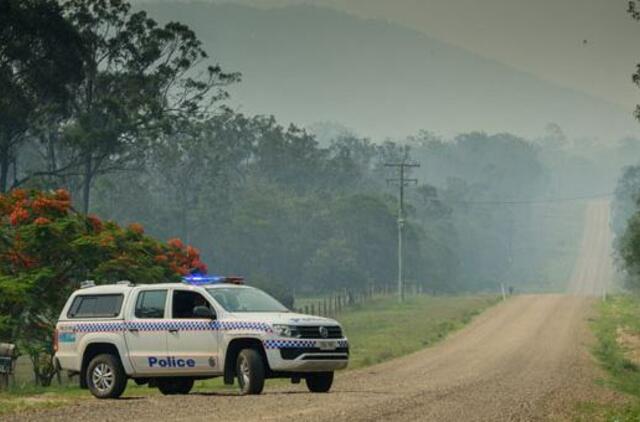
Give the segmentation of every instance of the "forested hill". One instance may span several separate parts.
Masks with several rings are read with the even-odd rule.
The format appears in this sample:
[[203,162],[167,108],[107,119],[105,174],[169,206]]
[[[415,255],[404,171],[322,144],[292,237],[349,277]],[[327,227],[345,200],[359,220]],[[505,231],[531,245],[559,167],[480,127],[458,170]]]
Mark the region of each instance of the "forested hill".
[[243,72],[243,82],[231,90],[233,106],[252,114],[273,114],[281,120],[304,125],[319,121],[338,121],[364,135],[376,137],[407,135],[423,128],[446,134],[477,130],[492,132],[508,131],[529,137],[539,134],[547,123],[556,122],[572,137],[584,136],[608,139],[631,133],[635,126],[629,112],[617,106],[576,91],[556,86],[514,69],[436,40],[416,31],[382,21],[366,20],[332,10],[302,5],[271,9],[261,9],[229,4],[143,2],[144,8],[160,21],[175,20],[191,25],[212,56],[227,68]]

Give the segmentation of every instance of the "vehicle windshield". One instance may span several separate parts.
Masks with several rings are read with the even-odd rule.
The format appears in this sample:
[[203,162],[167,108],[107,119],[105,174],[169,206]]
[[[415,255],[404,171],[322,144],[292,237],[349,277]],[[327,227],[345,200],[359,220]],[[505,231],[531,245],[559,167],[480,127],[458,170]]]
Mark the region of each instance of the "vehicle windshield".
[[253,288],[210,288],[206,291],[228,312],[290,312],[287,308],[275,299],[263,291]]

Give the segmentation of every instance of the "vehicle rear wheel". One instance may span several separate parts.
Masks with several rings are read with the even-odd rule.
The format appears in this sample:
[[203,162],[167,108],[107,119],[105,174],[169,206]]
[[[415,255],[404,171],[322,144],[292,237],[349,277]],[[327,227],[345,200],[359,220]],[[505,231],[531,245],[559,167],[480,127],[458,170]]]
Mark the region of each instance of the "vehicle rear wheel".
[[306,383],[309,391],[316,393],[325,393],[329,391],[332,385],[334,376],[334,372],[326,372],[322,373],[316,373],[307,375],[306,379]]
[[259,394],[263,391],[265,376],[265,371],[263,359],[259,352],[254,349],[243,349],[238,355],[236,366],[236,374],[237,376],[241,394],[245,395],[252,394]]
[[188,394],[192,389],[194,384],[194,380],[190,378],[167,378],[165,379],[158,379],[156,384],[161,393],[165,395],[181,395]]
[[87,386],[92,394],[97,398],[101,399],[108,398],[116,398],[120,397],[126,388],[127,378],[119,358],[111,354],[100,354],[93,358],[88,365],[85,376]]

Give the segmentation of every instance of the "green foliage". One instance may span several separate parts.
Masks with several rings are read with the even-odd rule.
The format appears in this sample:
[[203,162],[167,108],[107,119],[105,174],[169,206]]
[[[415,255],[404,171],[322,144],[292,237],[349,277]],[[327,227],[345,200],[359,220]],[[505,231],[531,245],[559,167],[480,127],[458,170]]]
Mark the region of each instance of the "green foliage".
[[606,384],[614,389],[627,394],[629,399],[618,403],[582,405],[581,410],[587,420],[597,417],[605,420],[628,421],[640,419],[640,370],[637,365],[629,360],[626,350],[619,340],[620,330],[625,330],[634,335],[640,335],[640,298],[635,295],[618,295],[608,297],[606,302],[599,303],[597,307],[598,315],[591,325],[597,339],[597,343],[594,349],[594,354],[608,374]]
[[636,212],[628,221],[626,230],[622,236],[618,240],[618,253],[624,265],[627,275],[625,280],[628,287],[634,290],[640,289],[640,212]]
[[330,239],[320,246],[309,260],[305,268],[305,274],[308,274],[308,281],[317,289],[321,291],[335,291],[347,285],[351,289],[356,289],[366,287],[369,280],[365,272],[357,263],[353,250],[347,246],[347,242],[343,239]]
[[59,117],[65,116],[73,87],[80,81],[83,75],[83,60],[85,49],[76,30],[63,16],[63,11],[57,2],[52,0],[5,0],[0,3],[0,90],[1,94],[0,99],[0,192],[5,192],[9,185],[8,173],[11,161],[15,159],[18,145],[24,142],[24,134],[45,120],[44,115]]
[[625,167],[617,183],[614,199],[612,206],[612,228],[616,236],[622,236],[626,230],[629,219],[635,214],[638,209],[637,203],[640,198],[640,166],[629,166]]

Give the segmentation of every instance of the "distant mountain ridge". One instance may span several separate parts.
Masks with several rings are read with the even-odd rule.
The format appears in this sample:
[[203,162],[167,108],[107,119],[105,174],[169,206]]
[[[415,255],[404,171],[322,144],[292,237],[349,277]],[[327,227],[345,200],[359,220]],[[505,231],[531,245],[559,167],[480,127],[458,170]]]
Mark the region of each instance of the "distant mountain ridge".
[[557,86],[497,62],[447,44],[417,31],[379,20],[367,20],[329,9],[306,5],[299,5],[268,9],[230,4],[167,2],[141,5],[160,21],[176,20],[186,23],[194,29],[212,57],[219,61],[224,69],[243,72],[243,82],[231,89],[232,106],[248,113],[273,114],[282,121],[305,125],[321,121],[335,121],[373,138],[408,135],[424,129],[446,134],[475,130],[494,132],[508,131],[525,136],[536,136],[548,122],[556,122],[572,137],[597,137],[606,141],[634,133],[638,129],[631,113],[619,106],[574,90]]

